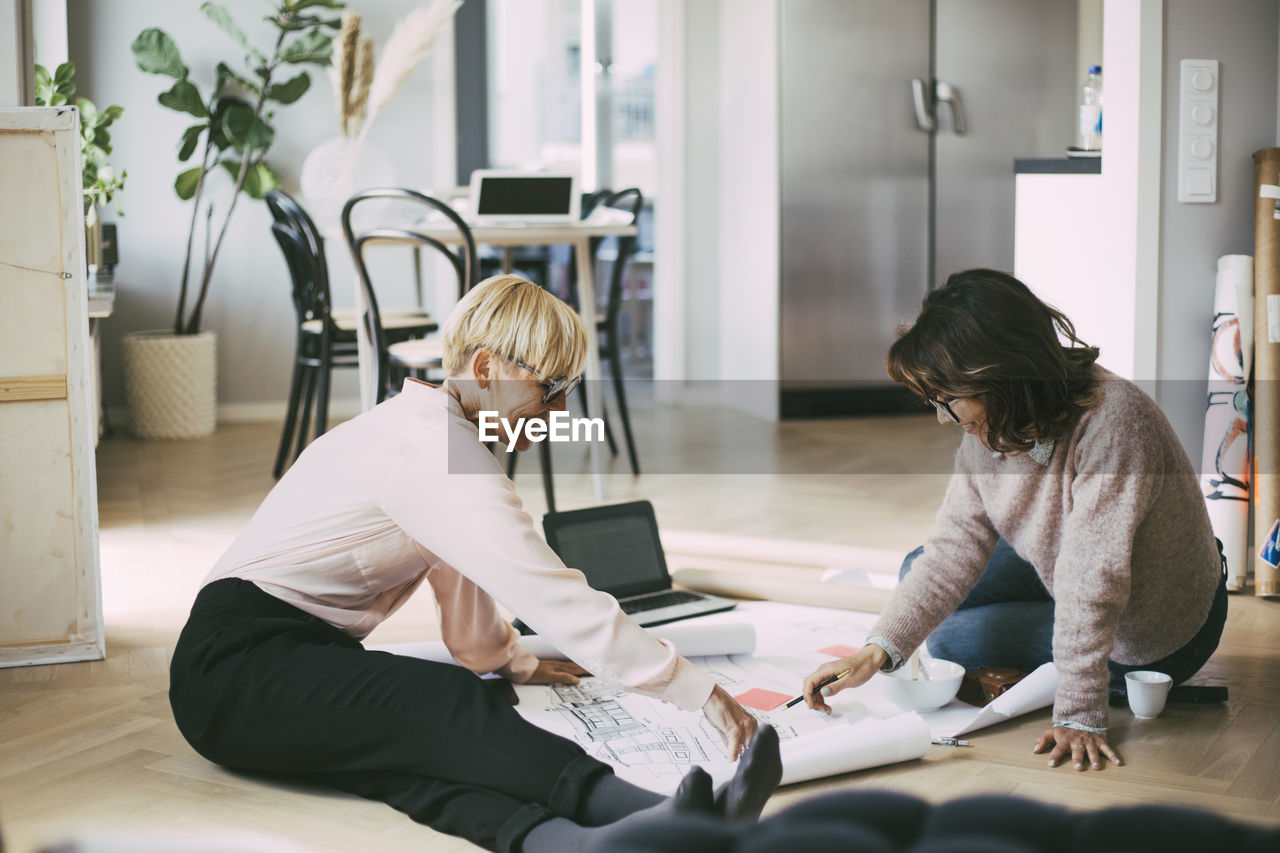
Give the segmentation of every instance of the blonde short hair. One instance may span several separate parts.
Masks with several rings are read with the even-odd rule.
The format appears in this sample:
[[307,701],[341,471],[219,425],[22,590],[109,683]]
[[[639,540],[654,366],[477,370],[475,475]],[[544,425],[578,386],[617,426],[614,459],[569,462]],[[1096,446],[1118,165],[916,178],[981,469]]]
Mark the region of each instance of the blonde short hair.
[[581,319],[569,305],[534,283],[514,275],[499,275],[481,282],[463,297],[445,322],[443,367],[448,376],[458,375],[478,349],[485,348],[500,356],[521,361],[533,368],[546,380],[576,377],[582,373],[587,351],[587,333]]

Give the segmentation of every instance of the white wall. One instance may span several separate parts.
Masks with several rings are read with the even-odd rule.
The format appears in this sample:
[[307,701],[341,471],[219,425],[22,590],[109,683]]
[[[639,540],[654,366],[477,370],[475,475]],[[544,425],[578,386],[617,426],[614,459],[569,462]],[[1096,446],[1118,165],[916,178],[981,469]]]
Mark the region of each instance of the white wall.
[[732,11],[722,4],[720,34],[720,148],[716,162],[719,170],[720,377],[729,381],[730,403],[760,416],[776,419],[778,410],[780,310],[780,189],[779,110],[780,13],[778,0],[731,0]]
[[21,71],[21,64],[26,53],[24,43],[24,28],[20,16],[21,0],[0,0],[0,108],[24,106],[23,92],[24,80]]
[[687,75],[684,120],[686,146],[684,224],[686,247],[685,378],[699,380],[718,378],[720,367],[721,272],[719,268],[720,220],[719,216],[720,172],[717,166],[721,144],[720,115],[720,0],[686,0],[685,67]]
[[[1224,254],[1254,254],[1253,150],[1277,145],[1277,36],[1280,31],[1280,7],[1272,0],[1223,0],[1210,4],[1194,0],[1165,0],[1165,43],[1163,100],[1163,181],[1159,339],[1159,401],[1191,457],[1198,464],[1201,448],[1217,257]],[[1221,63],[1221,88],[1217,203],[1185,204],[1177,202],[1177,181],[1180,61],[1184,59],[1218,59]]]
[[[238,61],[241,49],[199,12],[197,3],[150,0],[105,3],[92,0],[68,0],[70,46],[80,91],[101,106],[114,103],[125,107],[125,115],[112,129],[114,165],[128,171],[127,187],[121,198],[126,214],[118,223],[121,264],[117,270],[118,291],[115,315],[103,323],[104,396],[109,408],[123,403],[119,339],[129,331],[171,326],[191,208],[173,193],[173,180],[187,165],[176,161],[177,140],[192,119],[160,107],[155,99],[172,81],[137,71],[129,46],[141,30],[156,25],[174,37],[195,80],[207,94],[217,61]],[[270,219],[264,204],[242,197],[220,255],[205,312],[204,326],[219,333],[219,398],[221,414],[274,416],[284,411],[294,346],[294,321],[286,269],[269,230]],[[436,53],[419,67],[371,132],[370,143],[384,154],[400,185],[418,188],[453,185],[453,148],[438,141],[452,132],[451,32],[445,31],[437,42]],[[337,120],[325,68],[309,65],[312,89],[297,103],[279,108],[274,123],[278,135],[268,160],[285,180],[285,190],[296,194],[301,163],[311,148],[337,133]],[[420,0],[381,0],[363,5],[364,28],[381,50],[397,19],[422,4]],[[256,44],[265,42],[274,29],[264,22],[262,0],[226,0],[225,4]],[[344,246],[330,245],[329,256],[337,306],[352,305],[351,268]],[[334,397],[339,400],[357,398],[353,371],[337,371]],[[405,302],[410,288],[407,261],[402,264],[404,293],[394,292],[383,301]],[[230,181],[213,194],[220,210],[227,209]]]

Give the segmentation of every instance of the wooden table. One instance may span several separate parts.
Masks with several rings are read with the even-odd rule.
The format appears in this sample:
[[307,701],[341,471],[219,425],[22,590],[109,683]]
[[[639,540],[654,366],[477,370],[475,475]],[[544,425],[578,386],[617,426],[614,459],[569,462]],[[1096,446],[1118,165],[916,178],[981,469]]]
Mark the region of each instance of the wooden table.
[[[526,246],[571,245],[577,262],[579,313],[586,330],[588,347],[584,387],[589,409],[597,414],[603,412],[600,382],[601,375],[596,324],[596,300],[590,241],[594,238],[635,236],[637,232],[635,225],[619,223],[605,215],[563,224],[505,224],[471,225],[471,233],[476,244],[503,248],[503,272],[511,271],[511,248]],[[362,407],[367,410],[375,400],[376,362],[364,326],[360,324],[358,332]],[[460,242],[454,226],[428,221],[405,225],[396,225],[452,245]],[[604,501],[604,459],[599,442],[588,443],[595,498]],[[344,239],[340,228],[326,229],[325,238],[340,241]],[[388,238],[370,242],[385,245],[419,245]],[[360,288],[356,282],[356,309],[362,313],[364,307]]]

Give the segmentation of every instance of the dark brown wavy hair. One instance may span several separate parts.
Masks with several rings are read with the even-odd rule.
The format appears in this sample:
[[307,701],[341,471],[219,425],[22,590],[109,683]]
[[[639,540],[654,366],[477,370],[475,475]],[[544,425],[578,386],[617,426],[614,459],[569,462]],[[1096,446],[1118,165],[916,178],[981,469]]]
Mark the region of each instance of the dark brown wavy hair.
[[889,376],[929,401],[953,398],[980,398],[986,405],[987,445],[1000,452],[1027,452],[1039,441],[1061,438],[1070,432],[1082,411],[1098,403],[1098,390],[1092,367],[1100,351],[1078,339],[1070,319],[1037,298],[1021,281],[1001,271],[973,269],[952,274],[944,285],[928,294],[914,323],[902,328],[885,361]]

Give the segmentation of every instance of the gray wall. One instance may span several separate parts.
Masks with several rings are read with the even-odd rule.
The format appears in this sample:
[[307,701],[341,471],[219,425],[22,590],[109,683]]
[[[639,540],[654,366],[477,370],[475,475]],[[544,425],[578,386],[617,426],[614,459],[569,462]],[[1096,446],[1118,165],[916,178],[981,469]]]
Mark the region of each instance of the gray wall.
[[[1197,0],[1165,0],[1162,228],[1159,336],[1159,400],[1194,463],[1199,464],[1202,450],[1203,422],[1217,258],[1225,254],[1253,254],[1254,202],[1252,151],[1277,144],[1277,39],[1280,32],[1280,7],[1272,0],[1219,0],[1213,4]],[[1221,63],[1221,91],[1219,132],[1218,201],[1213,204],[1185,204],[1177,202],[1177,182],[1180,61],[1184,59],[1218,59]]]
[[[91,0],[69,0],[69,45],[81,93],[103,106],[113,102],[126,108],[125,116],[112,129],[115,165],[128,171],[127,187],[121,198],[126,214],[118,223],[121,264],[117,271],[118,294],[115,314],[103,323],[104,397],[109,408],[123,403],[120,338],[129,331],[171,326],[191,206],[177,199],[171,186],[177,174],[190,165],[177,163],[177,140],[192,118],[161,108],[155,100],[169,79],[141,73],[134,64],[129,45],[142,29],[156,25],[174,37],[195,80],[207,93],[217,61],[239,64],[240,48],[200,13],[196,0],[134,0],[108,3]],[[288,388],[294,342],[294,319],[285,267],[269,231],[269,217],[264,204],[242,197],[220,254],[203,325],[219,334],[219,406],[267,403],[260,414],[282,409]],[[398,184],[425,188],[439,182],[453,184],[452,168],[441,174],[432,144],[432,58],[427,58],[375,125],[369,140],[391,166]],[[278,109],[275,123],[278,136],[268,159],[285,180],[285,191],[297,192],[300,167],[309,150],[337,133],[337,120],[326,69],[308,65],[313,87],[298,103]],[[422,4],[417,0],[381,0],[363,5],[364,29],[381,50],[397,19]],[[275,30],[262,20],[266,6],[261,0],[223,0],[238,22],[259,45]],[[329,248],[336,305],[352,305],[351,265],[340,243]],[[334,398],[355,399],[357,391],[352,371],[338,371]],[[230,181],[223,181],[215,197],[220,212],[228,207]],[[389,302],[406,302],[408,281],[402,298],[393,286]]]

